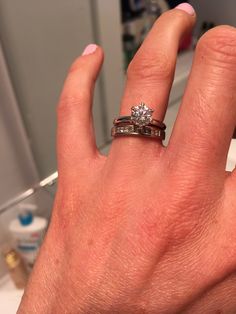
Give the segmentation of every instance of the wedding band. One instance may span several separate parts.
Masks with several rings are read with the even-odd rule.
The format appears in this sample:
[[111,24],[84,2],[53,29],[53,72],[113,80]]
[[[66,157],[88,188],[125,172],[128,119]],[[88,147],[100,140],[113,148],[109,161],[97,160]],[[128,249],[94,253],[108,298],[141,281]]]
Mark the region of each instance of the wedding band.
[[113,126],[111,130],[111,134],[113,137],[122,136],[140,136],[144,137],[155,138],[159,140],[165,140],[165,131],[151,126],[145,126],[141,128],[135,125],[131,124],[124,126]]

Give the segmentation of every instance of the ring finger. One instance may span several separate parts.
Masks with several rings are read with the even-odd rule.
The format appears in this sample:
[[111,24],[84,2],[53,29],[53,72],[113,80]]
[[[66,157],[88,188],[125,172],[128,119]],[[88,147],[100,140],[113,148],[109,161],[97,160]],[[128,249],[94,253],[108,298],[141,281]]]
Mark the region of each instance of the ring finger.
[[[185,3],[163,14],[156,22],[139,50],[130,64],[127,73],[127,82],[121,105],[120,115],[130,115],[131,106],[144,102],[148,106],[154,110],[153,118],[163,121],[167,107],[168,100],[171,87],[173,80],[178,49],[181,38],[192,29],[196,18],[194,10],[189,4]],[[118,155],[120,160],[131,160],[138,154],[142,156],[142,151],[151,155],[157,155],[162,147],[156,140],[149,140],[141,138],[125,137],[126,138],[117,137],[113,142],[110,154],[110,158],[114,159]]]

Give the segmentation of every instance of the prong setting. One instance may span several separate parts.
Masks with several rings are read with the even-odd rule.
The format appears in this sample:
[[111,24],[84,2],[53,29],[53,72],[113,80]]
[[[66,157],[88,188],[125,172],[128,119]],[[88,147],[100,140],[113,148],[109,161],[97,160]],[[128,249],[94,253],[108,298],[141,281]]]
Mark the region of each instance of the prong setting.
[[131,110],[131,121],[136,125],[140,127],[143,127],[149,125],[152,121],[152,115],[154,111],[154,110],[148,107],[145,103],[141,103],[141,104],[132,107]]

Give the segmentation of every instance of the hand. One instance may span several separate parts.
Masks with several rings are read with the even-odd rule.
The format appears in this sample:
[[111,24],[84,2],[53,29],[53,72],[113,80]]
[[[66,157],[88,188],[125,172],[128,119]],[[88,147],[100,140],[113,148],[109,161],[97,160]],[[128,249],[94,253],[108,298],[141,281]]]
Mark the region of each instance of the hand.
[[[223,26],[211,30],[201,38],[198,44],[189,81],[168,147],[153,139],[124,137],[114,138],[108,158],[99,154],[95,143],[91,112],[94,84],[102,63],[103,53],[100,47],[91,46],[72,66],[62,94],[58,110],[58,153],[59,175],[58,188],[50,226],[18,313],[43,313],[158,313],[162,314],[185,313],[236,313],[236,172],[226,173],[225,168],[228,150],[236,121],[236,31],[233,27]],[[121,115],[130,114],[130,106],[143,102],[155,109],[155,119],[164,119],[174,74],[177,53],[180,40],[194,25],[196,16],[175,8],[162,15],[157,21],[142,46],[129,66],[126,86],[121,106]]]

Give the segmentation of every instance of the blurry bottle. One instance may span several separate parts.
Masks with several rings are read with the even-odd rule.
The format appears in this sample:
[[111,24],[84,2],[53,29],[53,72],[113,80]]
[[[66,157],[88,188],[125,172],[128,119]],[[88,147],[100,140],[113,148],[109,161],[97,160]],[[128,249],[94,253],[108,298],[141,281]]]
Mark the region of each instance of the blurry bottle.
[[44,237],[47,226],[47,219],[40,217],[34,216],[31,211],[35,209],[35,205],[31,204],[24,204],[21,207],[20,212],[19,216],[16,219],[12,220],[9,226],[9,229],[16,243],[16,248],[23,258],[29,270],[32,269],[38,253]]
[[15,285],[18,289],[24,289],[27,283],[28,277],[28,272],[26,267],[21,257],[14,249],[8,248],[3,251],[3,255],[7,266],[11,277]]

